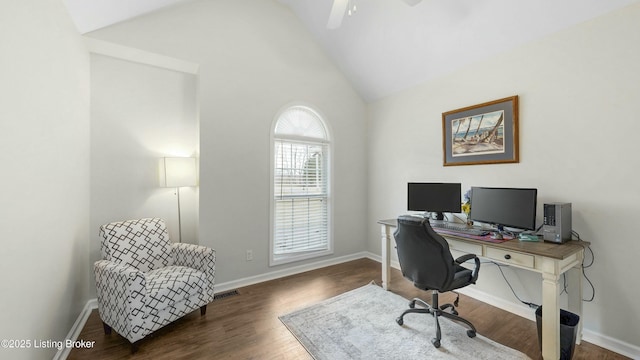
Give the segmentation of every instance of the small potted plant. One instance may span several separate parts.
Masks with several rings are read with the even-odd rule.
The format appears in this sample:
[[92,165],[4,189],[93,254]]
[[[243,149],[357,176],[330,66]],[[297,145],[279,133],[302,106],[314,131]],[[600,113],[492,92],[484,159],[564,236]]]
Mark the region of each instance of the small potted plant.
[[464,212],[466,216],[466,220],[468,225],[472,225],[474,223],[469,219],[471,208],[471,188],[464,193],[463,200],[464,201],[461,206],[462,211]]

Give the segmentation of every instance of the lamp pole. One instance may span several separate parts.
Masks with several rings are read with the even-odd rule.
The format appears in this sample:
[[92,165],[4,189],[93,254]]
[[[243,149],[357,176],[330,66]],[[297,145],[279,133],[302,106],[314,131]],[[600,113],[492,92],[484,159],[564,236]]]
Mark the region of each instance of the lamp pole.
[[180,197],[180,188],[176,186],[177,202],[178,214],[179,232],[179,241],[181,244],[181,216]]
[[177,198],[178,222],[179,228],[179,242],[182,243],[181,216],[180,188],[183,187],[197,186],[197,179],[196,158],[171,158],[165,157],[163,160],[163,167],[162,171],[164,174],[164,180],[160,182],[166,187],[174,187]]

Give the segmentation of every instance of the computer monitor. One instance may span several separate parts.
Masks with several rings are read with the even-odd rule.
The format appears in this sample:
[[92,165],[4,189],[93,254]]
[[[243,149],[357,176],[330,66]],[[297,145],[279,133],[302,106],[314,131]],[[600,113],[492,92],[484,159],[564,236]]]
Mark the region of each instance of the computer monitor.
[[461,212],[461,183],[408,183],[408,210],[414,211],[436,212],[438,221],[444,219],[444,212],[458,213]]
[[531,188],[501,188],[479,187],[471,187],[471,207],[470,220],[491,224],[497,227],[499,232],[503,231],[504,227],[509,227],[527,230],[535,230],[536,224],[537,189]]

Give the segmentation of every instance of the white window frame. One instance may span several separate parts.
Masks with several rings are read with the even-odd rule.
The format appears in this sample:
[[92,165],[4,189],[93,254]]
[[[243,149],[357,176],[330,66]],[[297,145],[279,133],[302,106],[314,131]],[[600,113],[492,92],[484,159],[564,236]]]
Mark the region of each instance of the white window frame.
[[[332,151],[331,132],[323,116],[315,109],[310,105],[296,103],[285,106],[276,114],[271,127],[270,152],[270,228],[269,255],[269,265],[274,266],[308,259],[330,255],[334,253],[332,218],[332,203],[331,190],[333,181],[332,174]],[[302,143],[323,144],[326,150],[325,157],[326,162],[327,180],[326,188],[327,210],[327,249],[311,251],[301,253],[285,254],[274,254],[275,240],[276,203],[275,194],[275,167],[276,141],[282,141],[282,140],[294,143]],[[297,135],[276,135],[275,131],[279,120],[283,114],[289,110],[298,107],[302,108],[313,113],[323,127],[326,135],[324,139],[314,138]]]

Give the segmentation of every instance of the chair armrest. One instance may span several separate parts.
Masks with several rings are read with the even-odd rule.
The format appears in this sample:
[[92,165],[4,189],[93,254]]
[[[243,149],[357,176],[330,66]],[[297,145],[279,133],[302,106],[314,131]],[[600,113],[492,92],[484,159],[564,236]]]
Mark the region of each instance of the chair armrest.
[[171,253],[174,265],[190,267],[204,272],[207,278],[209,285],[209,294],[212,301],[213,297],[213,289],[215,281],[215,269],[216,253],[214,249],[207,247],[193,244],[179,243],[172,244]]
[[144,273],[130,265],[117,263],[106,260],[99,260],[94,265],[99,313],[102,320],[122,336],[133,342],[146,336],[146,326],[144,326],[146,295],[146,282]]
[[460,258],[455,259],[455,263],[460,265],[465,262],[474,258],[475,266],[472,273],[472,278],[470,282],[475,284],[476,280],[477,280],[480,268],[480,259],[474,254],[465,254],[465,255],[458,257]]
[[455,261],[457,264],[461,264],[469,260],[478,257],[474,254],[465,254],[455,259]]

